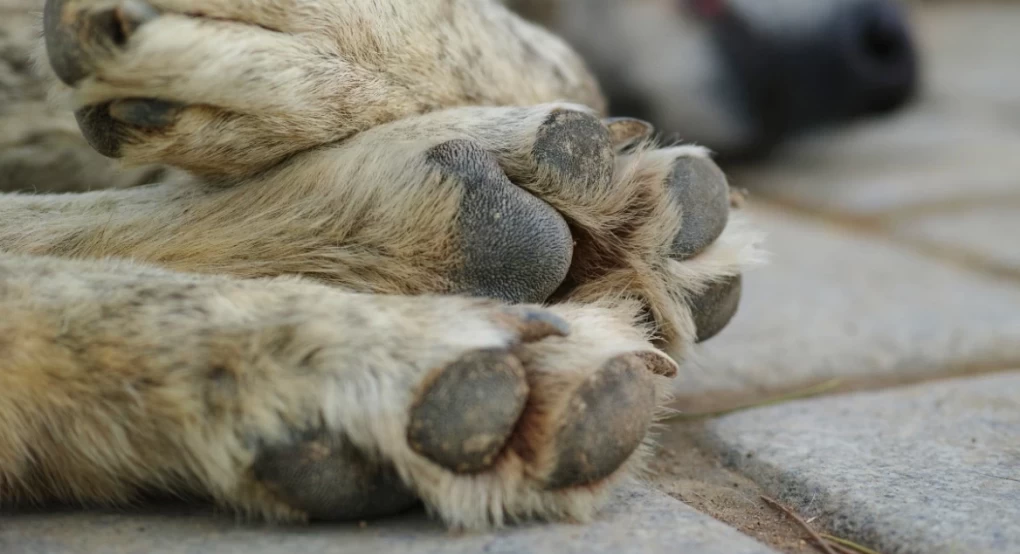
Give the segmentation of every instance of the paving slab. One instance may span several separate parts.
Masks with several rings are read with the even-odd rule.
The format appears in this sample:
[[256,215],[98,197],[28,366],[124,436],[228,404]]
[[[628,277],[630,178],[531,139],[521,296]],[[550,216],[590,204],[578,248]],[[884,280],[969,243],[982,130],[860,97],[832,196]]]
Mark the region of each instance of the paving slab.
[[940,5],[928,4],[914,12],[914,23],[918,31],[926,57],[924,62],[930,89],[947,102],[1001,108],[1004,113],[1012,111],[1015,117],[1012,121],[1020,127],[1020,94],[1020,71],[1010,71],[1016,64],[1015,53],[1020,40],[1015,31],[1020,23],[1020,5],[1010,1],[981,2],[972,0],[966,0]]
[[748,272],[744,280],[744,297],[736,317],[720,335],[694,349],[676,382],[677,408],[689,411],[712,410],[782,392],[790,392],[835,378],[847,384],[877,386],[988,369],[1020,367],[1020,282],[1003,281],[926,257],[881,237],[852,235],[845,229],[752,204],[748,216],[768,234],[764,245],[773,254],[769,265]]
[[1001,121],[990,116],[942,112],[932,107],[918,107],[891,118],[859,124],[836,132],[815,135],[797,142],[774,159],[750,169],[735,169],[730,172],[731,183],[781,202],[822,212],[831,212],[863,217],[881,216],[918,205],[947,204],[984,198],[992,202],[1004,197],[1020,197],[1020,132],[1006,127]]
[[887,554],[1008,554],[1020,552],[1020,371],[913,386],[905,388],[800,401],[730,415],[707,424],[708,443],[723,455],[725,461],[763,486],[767,492],[836,533]]
[[778,554],[769,548],[659,492],[635,484],[617,494],[613,502],[595,522],[585,525],[530,525],[494,533],[472,534],[451,534],[419,513],[360,525],[315,525],[307,527],[277,528],[236,524],[228,517],[185,511],[171,515],[122,515],[106,513],[7,514],[0,521],[0,552],[7,554],[67,554],[93,552],[105,554],[278,554],[282,553],[461,554],[527,554],[531,553],[574,554]]
[[1020,272],[1020,244],[1016,241],[1020,234],[1020,196],[1013,202],[1002,202],[997,205],[972,207],[940,213],[927,214],[897,222],[892,230],[900,236],[916,240],[950,252],[957,252],[973,256],[977,259]]

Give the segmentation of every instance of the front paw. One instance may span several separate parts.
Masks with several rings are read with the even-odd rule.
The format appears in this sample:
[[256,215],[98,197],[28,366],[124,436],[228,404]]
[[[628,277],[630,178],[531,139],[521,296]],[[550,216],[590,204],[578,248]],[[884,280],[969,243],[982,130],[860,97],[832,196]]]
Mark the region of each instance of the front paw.
[[[404,509],[419,498],[450,526],[480,528],[525,519],[582,520],[591,516],[605,493],[641,463],[635,454],[645,440],[664,389],[662,374],[676,372],[673,363],[646,343],[627,310],[567,305],[548,310],[525,306],[505,307],[482,301],[407,298],[374,299],[361,307],[374,310],[378,319],[351,328],[352,319],[312,320],[291,329],[287,341],[272,346],[281,371],[249,391],[252,401],[240,404],[246,442],[253,445],[250,466],[237,466],[238,484],[223,501],[276,518],[345,519],[375,517]],[[220,447],[211,443],[195,454],[202,460],[216,460]]]
[[[721,331],[737,311],[741,290],[741,272],[758,261],[758,236],[737,217],[731,217],[730,191],[726,178],[704,149],[693,146],[657,148],[648,139],[652,129],[640,121],[624,119],[602,120],[584,107],[566,104],[549,104],[525,108],[483,108],[454,110],[421,119],[409,130],[440,135],[454,129],[493,156],[509,180],[557,211],[567,223],[573,242],[569,268],[549,300],[593,302],[609,299],[635,299],[645,306],[646,318],[660,343],[680,358],[689,344],[706,340]],[[532,266],[544,257],[534,256]],[[528,228],[527,219],[518,226]]]
[[[565,282],[554,299],[592,302],[608,298],[627,298],[641,301],[659,344],[679,359],[691,343],[706,341],[721,332],[737,312],[742,288],[742,271],[760,262],[759,236],[731,212],[731,192],[724,174],[704,149],[694,146],[659,148],[643,138],[649,131],[640,132],[641,140],[621,140],[621,121],[606,121],[610,137],[600,139],[616,151],[609,170],[595,188],[590,186],[577,190],[578,172],[557,172],[543,197],[568,195],[555,203],[570,224],[576,240],[572,265]],[[566,136],[591,137],[590,121],[556,126],[556,132]],[[585,168],[598,167],[592,160],[582,160],[576,166]],[[568,139],[553,143],[573,152]],[[634,122],[623,127],[633,129]]]

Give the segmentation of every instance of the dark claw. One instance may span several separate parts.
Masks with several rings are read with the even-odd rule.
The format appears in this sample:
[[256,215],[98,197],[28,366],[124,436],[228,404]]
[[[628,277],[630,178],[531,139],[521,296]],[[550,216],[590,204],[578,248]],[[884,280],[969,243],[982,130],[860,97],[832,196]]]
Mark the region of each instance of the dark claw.
[[449,470],[460,473],[472,473],[489,469],[504,447],[524,409],[529,390],[523,368],[518,360],[507,351],[495,349],[470,353],[440,370],[421,393],[412,409],[407,435],[409,444],[418,453]]
[[683,213],[682,227],[672,244],[672,252],[675,259],[682,260],[690,258],[702,252],[720,236],[728,221],[730,201],[728,185],[724,174],[712,160],[693,157],[684,157],[677,161],[671,174],[668,179],[668,185]]
[[418,503],[418,499],[403,484],[392,468],[382,466],[367,459],[344,437],[318,432],[308,434],[296,443],[267,447],[258,456],[252,470],[255,478],[293,508],[304,511],[313,519],[336,520],[359,520],[393,515],[405,511]]
[[492,155],[471,141],[453,140],[434,147],[428,153],[428,160],[447,175],[459,179],[463,188],[459,225],[463,263],[458,274],[453,277],[458,292],[501,300],[510,303],[536,303],[544,301],[557,289],[567,275],[573,252],[573,238],[565,221],[552,207],[511,183]]
[[711,285],[697,297],[691,300],[690,306],[697,330],[697,343],[703,342],[713,337],[723,330],[735,315],[738,309],[742,292],[742,275],[736,275]]
[[615,148],[619,151],[645,140],[652,136],[654,132],[654,128],[651,123],[638,119],[622,117],[616,117],[602,120],[609,131],[612,142]]

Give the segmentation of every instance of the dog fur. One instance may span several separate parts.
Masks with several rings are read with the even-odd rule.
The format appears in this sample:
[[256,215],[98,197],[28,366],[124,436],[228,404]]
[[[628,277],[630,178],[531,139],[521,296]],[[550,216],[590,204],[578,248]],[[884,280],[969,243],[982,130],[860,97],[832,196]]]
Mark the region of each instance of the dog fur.
[[[81,76],[51,95],[76,107],[106,106],[116,138],[116,155],[129,164],[159,164],[177,168],[156,185],[60,195],[4,194],[0,204],[0,502],[130,503],[144,490],[205,495],[224,507],[274,520],[362,517],[394,512],[419,499],[448,526],[479,528],[525,519],[587,520],[614,486],[640,472],[651,420],[668,394],[668,377],[699,335],[702,298],[758,260],[758,236],[735,215],[697,251],[678,253],[677,238],[698,230],[707,213],[675,193],[677,174],[691,191],[721,176],[698,146],[654,148],[634,122],[602,121],[603,99],[584,64],[563,42],[487,0],[65,0],[58,21],[74,30]],[[147,98],[172,106],[156,126],[133,119]],[[472,198],[499,193],[499,203],[471,224]],[[487,251],[528,253],[503,265]],[[94,23],[112,18],[119,26],[112,36]],[[495,189],[472,189],[479,178]]]

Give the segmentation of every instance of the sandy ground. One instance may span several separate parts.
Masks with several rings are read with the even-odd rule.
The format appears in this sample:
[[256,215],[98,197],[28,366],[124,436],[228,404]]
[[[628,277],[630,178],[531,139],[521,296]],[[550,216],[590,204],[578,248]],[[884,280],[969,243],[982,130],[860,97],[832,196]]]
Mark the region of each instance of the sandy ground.
[[762,489],[751,480],[724,467],[718,459],[702,450],[698,439],[703,425],[699,421],[671,423],[661,431],[659,451],[651,464],[651,483],[662,491],[702,512],[710,515],[750,536],[783,552],[792,553],[816,553],[818,549],[804,539],[808,535],[793,521],[761,500]]

